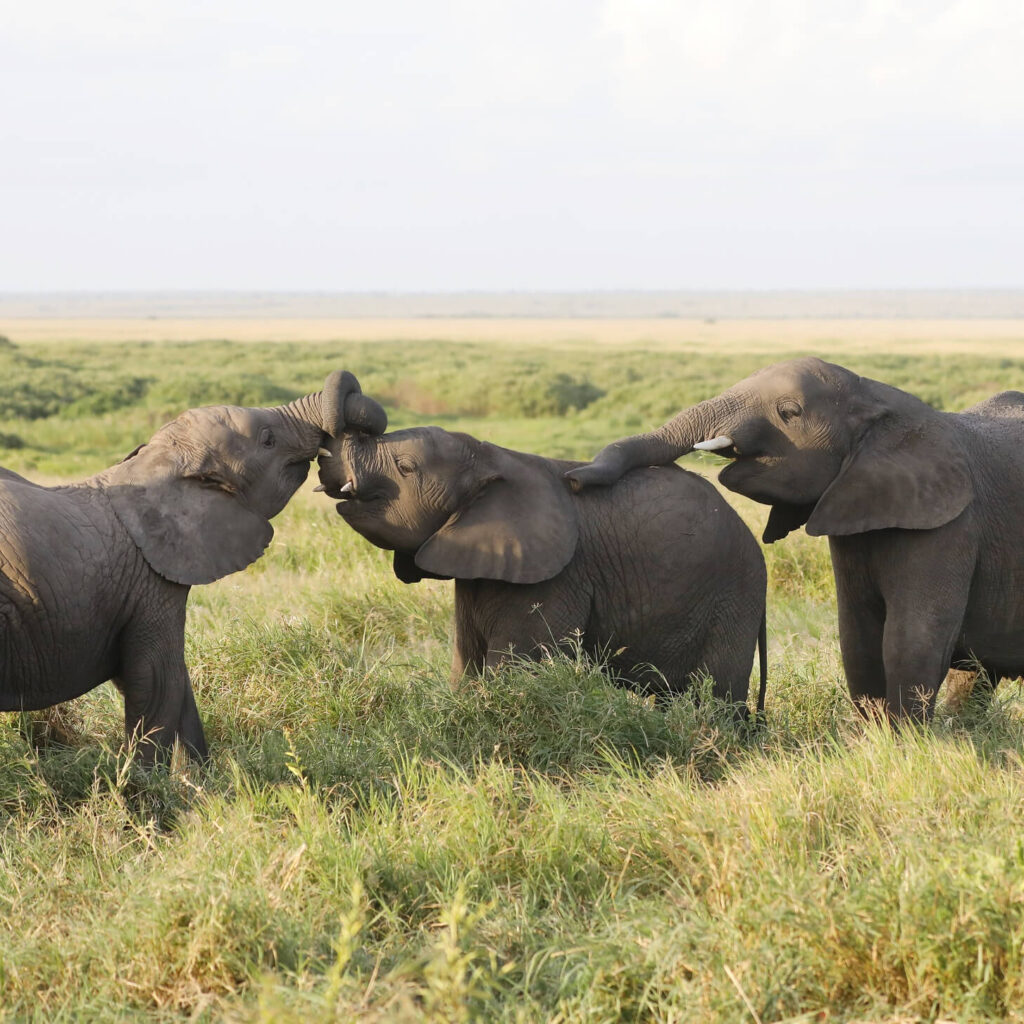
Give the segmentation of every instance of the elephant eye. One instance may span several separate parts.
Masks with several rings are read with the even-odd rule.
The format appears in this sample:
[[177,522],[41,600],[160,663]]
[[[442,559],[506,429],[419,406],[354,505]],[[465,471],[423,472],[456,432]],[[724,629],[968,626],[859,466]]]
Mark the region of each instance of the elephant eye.
[[272,448],[276,445],[276,440],[272,430],[268,427],[265,427],[260,433],[258,439],[259,444],[266,448]]
[[400,456],[396,460],[396,464],[399,471],[404,477],[416,471],[416,463],[407,457]]
[[787,423],[791,420],[800,416],[802,412],[800,405],[796,401],[790,400],[785,400],[779,403],[778,412],[782,420]]

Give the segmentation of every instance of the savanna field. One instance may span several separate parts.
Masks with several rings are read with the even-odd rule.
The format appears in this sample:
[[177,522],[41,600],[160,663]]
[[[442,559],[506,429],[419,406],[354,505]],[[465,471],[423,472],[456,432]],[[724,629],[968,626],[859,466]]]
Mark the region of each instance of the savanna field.
[[[1019,683],[1004,681],[991,704],[947,680],[933,725],[900,733],[863,723],[850,704],[840,666],[828,543],[799,533],[767,548],[769,660],[766,725],[739,724],[714,701],[678,698],[667,712],[611,684],[599,666],[577,656],[515,665],[453,691],[448,681],[452,584],[433,580],[407,587],[393,577],[390,557],[348,530],[315,485],[315,471],[280,517],[267,555],[244,572],[191,592],[186,653],[213,760],[143,770],[122,751],[122,699],[110,683],[56,711],[0,716],[0,1020],[18,1020],[773,1022],[1024,1021],[1024,704]],[[388,410],[392,428],[431,423],[544,455],[586,459],[612,439],[650,427],[772,361],[812,353],[913,392],[943,410],[958,411],[1001,389],[1024,389],[1024,324],[692,324],[686,321],[570,329],[512,321],[454,328],[423,321],[389,329],[237,332],[196,325],[189,341],[151,324],[143,341],[120,329],[0,330],[0,463],[44,484],[84,477],[118,460],[186,407],[207,404],[275,405],[320,388],[328,371],[346,367]],[[728,495],[759,538],[768,509]],[[687,468],[714,476],[717,459],[688,456]]]

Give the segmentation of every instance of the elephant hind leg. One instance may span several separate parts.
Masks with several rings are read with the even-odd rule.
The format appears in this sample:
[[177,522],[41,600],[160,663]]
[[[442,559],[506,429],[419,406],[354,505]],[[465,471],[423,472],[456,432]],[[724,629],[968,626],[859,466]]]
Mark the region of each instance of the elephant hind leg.
[[748,700],[751,672],[754,663],[759,631],[763,615],[763,607],[758,609],[756,615],[748,608],[739,609],[732,607],[718,611],[705,639],[701,659],[704,667],[713,680],[713,694],[719,700],[745,707]]

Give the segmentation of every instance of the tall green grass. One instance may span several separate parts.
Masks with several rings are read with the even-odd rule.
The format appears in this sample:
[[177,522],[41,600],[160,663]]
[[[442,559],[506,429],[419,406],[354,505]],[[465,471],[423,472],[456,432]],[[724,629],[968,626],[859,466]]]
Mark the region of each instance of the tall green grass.
[[[897,734],[855,716],[842,683],[827,545],[799,533],[768,549],[770,660],[767,724],[739,724],[714,700],[682,696],[666,712],[614,685],[578,651],[539,664],[521,663],[453,690],[449,683],[451,586],[439,581],[404,586],[391,575],[390,558],[349,532],[311,481],[275,522],[277,535],[265,558],[245,572],[192,592],[186,650],[213,755],[211,765],[139,769],[123,749],[120,697],[107,685],[53,713],[0,719],[0,1018],[16,1020],[455,1021],[987,1021],[1024,1019],[1024,771],[1024,728],[1019,688],[1004,683],[994,701],[941,702],[934,725]],[[346,366],[388,404],[394,425],[435,420],[507,445],[584,457],[625,430],[643,427],[747,374],[759,360],[738,350],[690,363],[635,351],[520,353],[475,345],[236,345],[213,342],[190,345],[82,345],[0,349],[10,375],[0,431],[23,442],[2,454],[9,466],[43,480],[78,476],[111,463],[186,404],[209,401],[276,402],[315,388],[331,368]],[[954,409],[1024,379],[1020,361],[877,357],[854,366]],[[766,510],[737,500],[739,511],[759,534]],[[692,459],[695,470],[713,473],[713,460]]]

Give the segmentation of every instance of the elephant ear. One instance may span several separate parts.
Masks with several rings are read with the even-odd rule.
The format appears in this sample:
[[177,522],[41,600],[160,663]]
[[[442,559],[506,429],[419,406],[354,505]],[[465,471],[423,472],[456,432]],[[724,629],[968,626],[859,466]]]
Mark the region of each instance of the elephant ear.
[[209,466],[195,465],[189,455],[175,445],[152,442],[137,449],[122,462],[96,479],[106,494],[118,518],[154,571],[171,581],[188,585],[208,583],[246,567],[260,557],[273,536],[273,528],[264,517],[245,506],[230,486]]
[[565,482],[540,457],[514,453],[486,444],[479,446],[478,478],[470,499],[416,552],[415,563],[423,573],[458,579],[484,578],[524,584],[535,583],[556,576],[574,556],[578,540],[578,524],[574,501]]
[[417,583],[424,579],[450,580],[451,576],[435,574],[419,567],[416,563],[414,554],[407,551],[395,551],[393,558],[393,570],[395,575],[401,582],[409,584]]
[[871,386],[870,398],[874,409],[860,440],[816,505],[805,528],[810,535],[848,535],[889,528],[925,530],[937,528],[957,517],[975,497],[968,458],[959,441],[950,415],[936,411],[914,397],[885,385],[864,381]]
[[815,508],[813,504],[797,504],[777,503],[772,506],[762,537],[763,542],[767,544],[783,538],[793,531],[806,524]]

